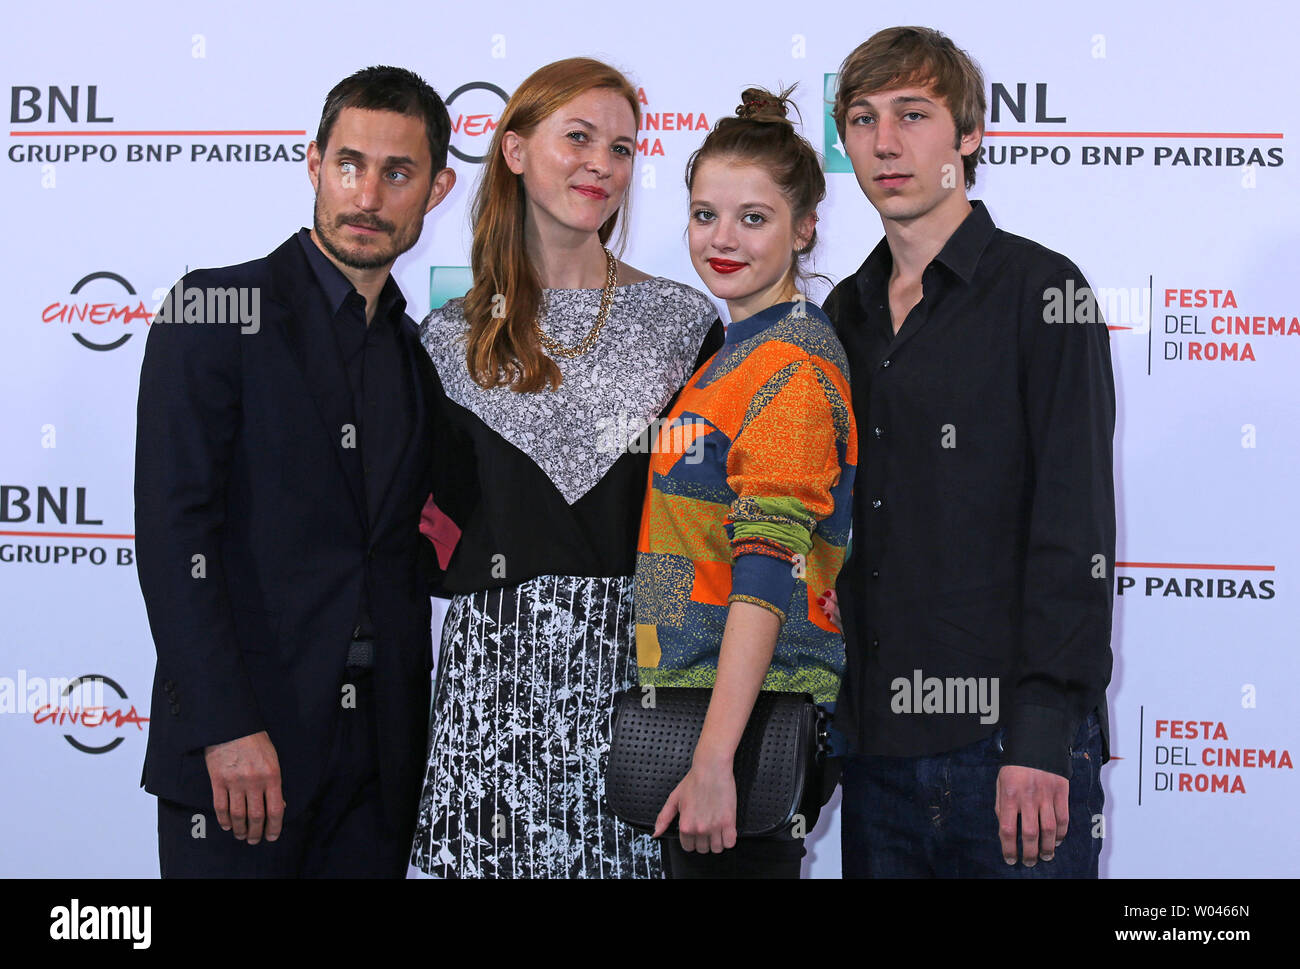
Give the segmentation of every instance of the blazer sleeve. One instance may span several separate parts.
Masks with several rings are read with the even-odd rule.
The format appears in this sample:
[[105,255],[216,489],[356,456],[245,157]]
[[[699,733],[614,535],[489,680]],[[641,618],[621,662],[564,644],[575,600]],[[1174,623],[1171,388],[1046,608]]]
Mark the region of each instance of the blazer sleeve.
[[459,420],[459,406],[447,397],[435,366],[425,356],[432,391],[431,419],[433,443],[431,475],[433,500],[441,511],[462,529],[479,501],[480,495],[476,453],[472,439]]
[[223,558],[223,527],[228,513],[226,492],[241,423],[240,327],[215,322],[181,320],[182,293],[203,284],[206,274],[192,274],[179,282],[150,326],[140,378],[135,464],[135,521],[137,570],[158,658],[158,679],[171,700],[171,708],[158,711],[154,719],[167,718],[181,749],[191,750],[252,734],[265,729],[235,631]]
[[431,493],[421,520],[422,539],[419,543],[421,570],[430,595],[447,598],[452,594],[443,587],[446,575],[435,546],[439,542],[447,544],[454,538],[453,557],[469,519],[479,502],[481,493],[477,469],[477,457],[472,438],[459,421],[458,406],[447,397],[435,367],[422,350],[418,350],[424,359],[431,392],[430,412],[432,445],[430,468]]
[[698,372],[701,367],[722,348],[725,340],[725,330],[720,317],[717,317],[706,333],[701,345],[692,369],[691,374]]

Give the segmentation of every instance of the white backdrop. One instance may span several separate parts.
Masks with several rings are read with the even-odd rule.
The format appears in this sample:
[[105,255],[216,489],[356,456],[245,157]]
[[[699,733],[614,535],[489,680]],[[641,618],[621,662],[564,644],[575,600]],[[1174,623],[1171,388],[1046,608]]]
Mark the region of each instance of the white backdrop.
[[[568,55],[591,54],[623,68],[646,95],[627,261],[698,286],[685,250],[684,162],[714,120],[734,109],[744,85],[798,82],[805,134],[830,157],[817,268],[837,280],[852,272],[880,237],[880,223],[843,165],[821,96],[844,54],[889,20],[851,0],[802,5],[755,0],[739,8],[664,0],[652,4],[418,3],[301,6],[278,0],[211,4],[137,1],[127,5],[57,3],[11,10],[0,44],[10,115],[1,175],[7,211],[1,279],[11,296],[0,357],[0,609],[0,747],[7,787],[0,805],[0,873],[11,875],[157,875],[154,800],[139,789],[154,655],[132,559],[134,410],[149,309],[187,267],[227,265],[266,254],[311,217],[312,194],[302,159],[328,88],[356,68],[382,62],[420,71],[445,97],[473,82],[509,91],[539,65]],[[1067,253],[1109,299],[1119,412],[1116,442],[1119,526],[1112,719],[1114,761],[1106,767],[1104,875],[1294,875],[1300,858],[1294,819],[1300,526],[1293,512],[1300,461],[1300,302],[1292,281],[1300,257],[1293,41],[1300,15],[1276,2],[1213,9],[1103,2],[1086,11],[1024,14],[1021,3],[913,3],[897,16],[944,30],[982,63],[996,107],[976,190],[1000,226]],[[468,251],[467,205],[481,166],[456,157],[458,185],[396,272],[415,318],[460,286]],[[462,155],[482,155],[502,99],[483,85],[465,90],[449,105]],[[838,811],[828,811],[810,841],[810,875],[838,876]],[[65,682],[105,675],[104,697],[81,697],[87,687]]]

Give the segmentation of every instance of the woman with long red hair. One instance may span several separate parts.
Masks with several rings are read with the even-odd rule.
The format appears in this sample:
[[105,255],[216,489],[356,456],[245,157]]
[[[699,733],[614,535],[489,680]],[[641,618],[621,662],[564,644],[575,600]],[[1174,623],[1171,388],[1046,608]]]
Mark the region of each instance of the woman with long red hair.
[[453,596],[444,625],[431,722],[431,745],[411,861],[424,873],[449,877],[660,877],[660,853],[652,841],[613,818],[603,790],[613,694],[635,683],[632,577],[652,422],[664,414],[697,365],[722,343],[713,303],[693,288],[628,267],[605,247],[617,228],[625,229],[639,118],[638,93],[620,72],[596,60],[574,57],[539,68],[512,95],[498,124],[472,210],[472,289],[426,317],[420,331],[449,401],[446,421],[463,450],[438,458],[473,470],[453,502],[463,506],[462,535],[442,584]]

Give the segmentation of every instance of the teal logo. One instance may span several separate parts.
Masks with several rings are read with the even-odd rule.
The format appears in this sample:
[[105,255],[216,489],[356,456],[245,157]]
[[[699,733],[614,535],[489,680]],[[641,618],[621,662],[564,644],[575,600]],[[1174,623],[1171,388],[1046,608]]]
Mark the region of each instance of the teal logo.
[[464,296],[472,286],[472,275],[471,268],[467,266],[432,266],[430,271],[429,310],[439,309],[450,300]]
[[835,99],[838,75],[834,73],[824,74],[824,114],[823,118],[824,132],[824,143],[823,147],[824,169],[827,173],[852,172],[853,168],[837,131],[832,111]]

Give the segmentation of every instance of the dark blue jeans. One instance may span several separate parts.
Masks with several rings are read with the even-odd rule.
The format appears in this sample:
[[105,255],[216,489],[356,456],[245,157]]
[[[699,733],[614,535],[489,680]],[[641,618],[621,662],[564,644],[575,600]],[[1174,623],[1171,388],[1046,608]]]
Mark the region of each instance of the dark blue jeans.
[[985,740],[946,753],[917,757],[854,755],[843,758],[841,825],[843,877],[906,877],[1097,878],[1101,840],[1104,797],[1100,781],[1101,741],[1098,719],[1094,712],[1082,724],[1072,747],[1068,831],[1051,861],[1039,861],[1032,867],[1007,865],[1002,856],[995,805],[1003,727]]

